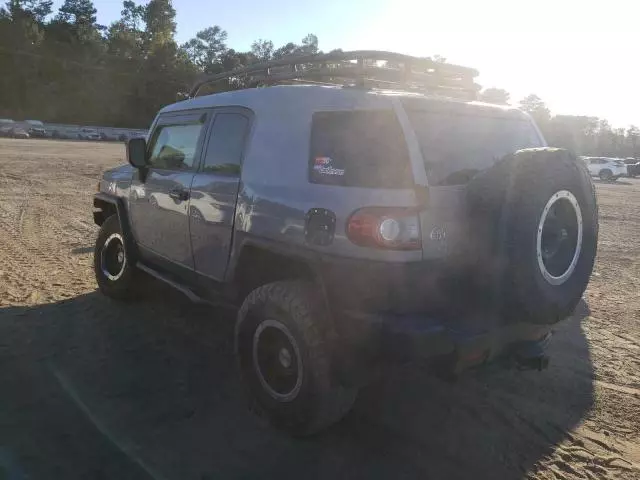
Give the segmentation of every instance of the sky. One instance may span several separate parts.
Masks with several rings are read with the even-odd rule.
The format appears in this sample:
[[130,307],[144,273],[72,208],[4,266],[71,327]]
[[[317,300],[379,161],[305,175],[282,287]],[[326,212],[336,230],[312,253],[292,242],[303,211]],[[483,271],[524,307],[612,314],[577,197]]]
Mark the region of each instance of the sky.
[[[481,73],[477,80],[482,86],[503,88],[510,92],[513,103],[534,92],[545,101],[554,114],[592,115],[608,119],[616,128],[640,123],[640,0],[526,0],[462,0],[433,2],[428,0],[324,0],[317,2],[305,2],[301,0],[242,0],[221,2],[209,0],[172,0],[177,13],[177,39],[180,44],[194,36],[196,32],[212,25],[219,25],[228,32],[228,46],[237,50],[248,50],[253,40],[260,38],[272,40],[277,47],[290,41],[299,42],[308,32],[318,35],[320,49],[328,51],[334,48],[389,50],[419,56],[441,55],[451,62],[475,68]],[[122,0],[94,0],[98,13],[98,23],[108,24],[120,17]]]

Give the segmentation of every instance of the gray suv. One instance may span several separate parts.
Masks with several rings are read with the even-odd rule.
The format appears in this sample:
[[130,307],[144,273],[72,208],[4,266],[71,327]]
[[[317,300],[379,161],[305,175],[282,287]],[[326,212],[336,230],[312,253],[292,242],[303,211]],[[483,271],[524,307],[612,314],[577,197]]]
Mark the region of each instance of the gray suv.
[[[94,221],[101,226],[95,249],[95,274],[100,291],[116,299],[135,299],[149,274],[180,290],[195,301],[238,305],[235,341],[239,370],[255,407],[276,426],[298,436],[313,433],[340,419],[351,407],[358,391],[380,366],[393,361],[422,360],[449,376],[499,358],[522,367],[541,369],[548,364],[544,348],[554,325],[571,314],[584,292],[594,264],[598,227],[594,189],[585,165],[565,150],[548,148],[531,118],[517,109],[477,103],[473,69],[393,53],[368,51],[339,53],[275,61],[225,73],[199,81],[189,99],[161,109],[145,139],[131,139],[127,146],[128,165],[105,172],[94,200]],[[212,85],[223,93],[198,96],[199,89]]]

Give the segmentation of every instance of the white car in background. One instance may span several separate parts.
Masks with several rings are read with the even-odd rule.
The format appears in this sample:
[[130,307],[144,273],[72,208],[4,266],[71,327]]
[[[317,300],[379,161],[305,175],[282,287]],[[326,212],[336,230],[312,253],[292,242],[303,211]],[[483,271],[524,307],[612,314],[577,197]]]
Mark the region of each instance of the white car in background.
[[582,157],[586,164],[591,176],[599,178],[604,181],[616,181],[619,177],[627,175],[627,167],[623,159],[603,157]]
[[78,135],[78,139],[97,141],[97,140],[101,140],[99,133],[97,129],[91,128],[86,128],[86,127],[81,129],[79,134]]

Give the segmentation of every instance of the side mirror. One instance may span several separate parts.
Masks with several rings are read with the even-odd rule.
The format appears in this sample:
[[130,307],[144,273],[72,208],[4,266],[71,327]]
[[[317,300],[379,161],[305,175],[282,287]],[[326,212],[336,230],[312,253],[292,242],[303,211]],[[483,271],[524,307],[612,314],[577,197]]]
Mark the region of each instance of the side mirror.
[[132,138],[127,141],[126,152],[127,150],[127,159],[130,164],[135,168],[140,169],[144,169],[147,167],[146,150],[146,142],[144,138]]

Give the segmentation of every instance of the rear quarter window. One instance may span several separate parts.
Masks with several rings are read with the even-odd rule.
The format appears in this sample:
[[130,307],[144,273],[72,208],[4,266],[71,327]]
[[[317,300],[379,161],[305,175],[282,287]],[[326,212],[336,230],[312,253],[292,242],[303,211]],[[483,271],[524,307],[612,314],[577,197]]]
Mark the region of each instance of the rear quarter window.
[[479,112],[432,111],[425,109],[409,109],[407,113],[416,134],[421,150],[430,184],[434,185],[463,183],[477,173],[490,167],[501,158],[520,149],[539,147],[543,146],[543,142],[531,122],[525,118],[516,118],[509,116],[486,115]]
[[377,188],[404,188],[410,186],[412,182],[409,155],[402,129],[393,111],[335,111],[331,112],[318,112],[313,114],[309,166],[309,178],[311,183],[354,187]]

